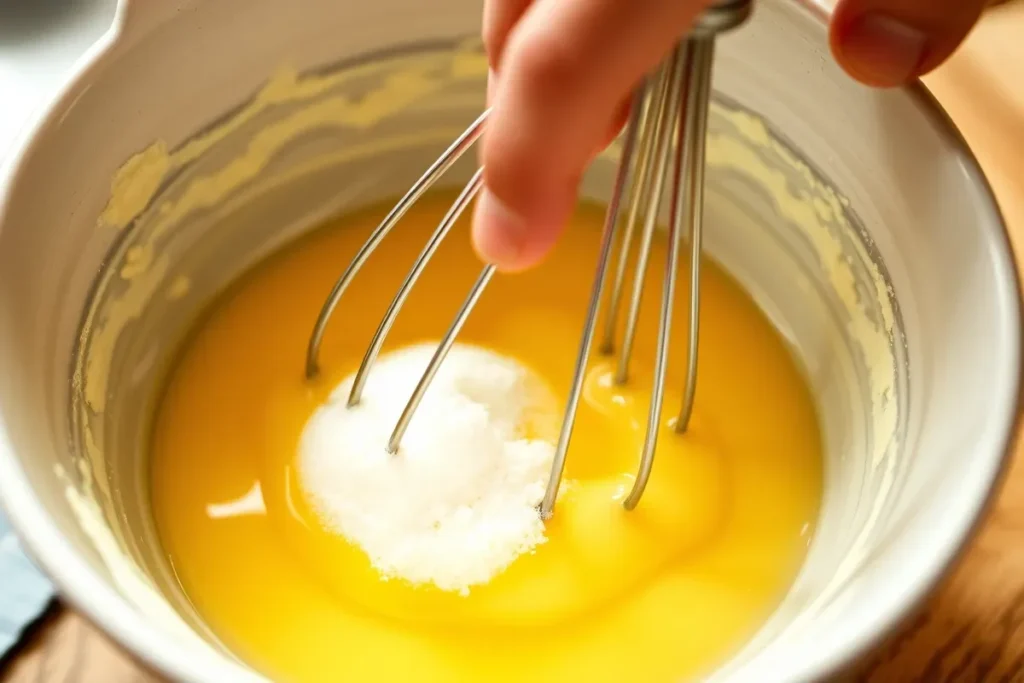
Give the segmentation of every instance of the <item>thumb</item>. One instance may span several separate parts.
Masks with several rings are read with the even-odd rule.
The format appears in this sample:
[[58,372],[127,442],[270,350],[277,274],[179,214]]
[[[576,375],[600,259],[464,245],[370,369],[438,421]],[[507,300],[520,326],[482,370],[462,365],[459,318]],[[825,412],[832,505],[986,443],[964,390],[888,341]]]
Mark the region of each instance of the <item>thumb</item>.
[[505,271],[526,269],[542,259],[554,244],[574,208],[581,173],[622,118],[623,104],[639,81],[666,55],[708,0],[574,0],[533,0],[512,28],[501,50],[500,60],[490,56],[498,71],[490,93],[492,111],[480,150],[486,187],[476,203],[473,226],[473,242],[481,257]]
[[904,84],[932,70],[946,60],[963,40],[977,21],[988,2],[984,0],[839,0],[831,24],[831,45],[837,61],[851,76],[868,85],[880,87],[891,87]]

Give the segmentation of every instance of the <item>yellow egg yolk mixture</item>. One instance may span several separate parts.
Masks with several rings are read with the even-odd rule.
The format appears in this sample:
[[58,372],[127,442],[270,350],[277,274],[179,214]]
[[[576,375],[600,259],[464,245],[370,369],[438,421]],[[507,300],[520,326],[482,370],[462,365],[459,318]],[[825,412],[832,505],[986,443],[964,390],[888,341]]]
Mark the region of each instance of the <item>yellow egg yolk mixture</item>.
[[[325,527],[297,482],[297,448],[305,423],[341,380],[355,370],[380,319],[409,268],[453,198],[440,192],[417,203],[379,247],[340,302],[323,342],[320,376],[310,382],[303,377],[307,338],[332,284],[389,207],[384,205],[338,219],[258,266],[219,299],[200,321],[172,370],[155,419],[151,468],[152,504],[161,541],[186,597],[225,645],[267,677],[290,682],[357,680],[402,681],[680,681],[705,675],[743,646],[781,601],[803,562],[818,514],[822,489],[822,441],[810,391],[784,342],[745,292],[712,261],[703,263],[698,394],[690,429],[680,436],[670,426],[680,407],[685,372],[687,279],[680,276],[662,427],[651,481],[637,509],[627,512],[621,502],[635,475],[647,422],[665,244],[655,240],[628,383],[613,383],[615,358],[593,349],[555,515],[546,525],[546,542],[467,595],[381,578],[362,551]],[[458,339],[514,358],[546,381],[562,407],[568,392],[599,248],[603,208],[582,204],[553,255],[536,270],[493,278]],[[463,218],[441,247],[407,300],[384,350],[441,339],[481,267],[469,245],[468,220]]]

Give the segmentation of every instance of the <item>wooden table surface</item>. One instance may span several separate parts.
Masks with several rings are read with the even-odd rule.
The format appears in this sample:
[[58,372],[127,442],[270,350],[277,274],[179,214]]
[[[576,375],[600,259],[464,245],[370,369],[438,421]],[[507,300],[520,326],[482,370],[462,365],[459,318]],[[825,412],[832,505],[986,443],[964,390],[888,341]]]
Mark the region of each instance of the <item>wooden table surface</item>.
[[[851,676],[857,681],[941,683],[1024,682],[1024,454],[1024,444],[1019,442],[1015,462],[1010,470],[998,502],[966,556],[921,613],[911,618],[897,633],[855,667]],[[1013,2],[992,10],[956,56],[926,80],[972,146],[990,180],[1007,219],[1017,253],[1024,257],[1024,2]],[[46,616],[22,650],[7,660],[0,674],[0,683],[140,683],[159,679],[139,668],[84,619],[58,607]]]

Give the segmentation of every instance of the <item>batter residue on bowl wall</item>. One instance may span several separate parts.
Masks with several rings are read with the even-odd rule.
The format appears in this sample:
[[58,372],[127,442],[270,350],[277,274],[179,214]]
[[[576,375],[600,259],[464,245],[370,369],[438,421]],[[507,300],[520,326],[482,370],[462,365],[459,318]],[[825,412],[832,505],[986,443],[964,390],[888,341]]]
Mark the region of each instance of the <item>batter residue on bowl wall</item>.
[[[426,64],[419,59],[397,59],[356,68],[381,72],[380,88],[358,108],[337,98],[306,108],[307,114],[292,116],[259,136],[230,165],[195,181],[186,193],[172,203],[160,197],[161,184],[176,171],[193,162],[266,108],[310,101],[351,76],[353,71],[300,77],[285,69],[244,108],[176,150],[159,141],[126,163],[112,185],[112,197],[97,226],[101,230],[124,229],[134,220],[150,224],[143,241],[137,241],[108,275],[125,288],[113,303],[91,311],[82,329],[82,350],[75,372],[76,408],[82,415],[83,449],[81,484],[68,477],[67,494],[123,591],[158,623],[169,623],[180,634],[184,628],[130,557],[123,537],[109,496],[102,419],[108,401],[116,389],[107,383],[120,333],[147,307],[181,295],[190,288],[188,273],[175,272],[154,247],[158,238],[195,212],[229,197],[261,174],[265,167],[291,140],[318,128],[336,126],[369,127],[407,108],[453,80],[483,81],[487,64],[475,43]],[[875,292],[883,317],[871,316],[853,288],[854,275],[833,226],[843,223],[844,199],[820,183],[821,196],[795,196],[763,160],[724,139],[709,139],[708,164],[729,165],[772,193],[780,210],[806,232],[849,312],[851,328],[861,344],[871,373],[874,427],[874,466],[891,474],[894,466],[891,450],[898,418],[898,405],[891,398],[895,381],[892,341],[893,308],[882,274],[874,270]],[[716,106],[714,115],[730,117],[746,143],[784,151],[756,116]],[[833,583],[837,591],[863,558],[863,542],[850,553],[844,569]],[[794,170],[811,173],[799,159],[789,155]],[[872,263],[870,253],[856,254],[863,262]],[[369,147],[351,152],[356,155],[374,153]],[[438,80],[438,59],[447,64]],[[878,496],[874,509],[880,510],[885,496]],[[325,164],[337,162],[334,157],[321,160]],[[860,536],[866,539],[870,523]]]

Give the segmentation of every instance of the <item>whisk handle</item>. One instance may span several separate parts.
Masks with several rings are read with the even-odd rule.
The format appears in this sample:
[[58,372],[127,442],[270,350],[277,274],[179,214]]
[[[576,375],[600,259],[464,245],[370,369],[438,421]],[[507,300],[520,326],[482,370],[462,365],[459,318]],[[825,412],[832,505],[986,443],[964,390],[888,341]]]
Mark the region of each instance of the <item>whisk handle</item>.
[[753,0],[715,0],[698,18],[691,30],[691,35],[695,37],[708,36],[728,31],[737,27],[746,21],[752,12]]

